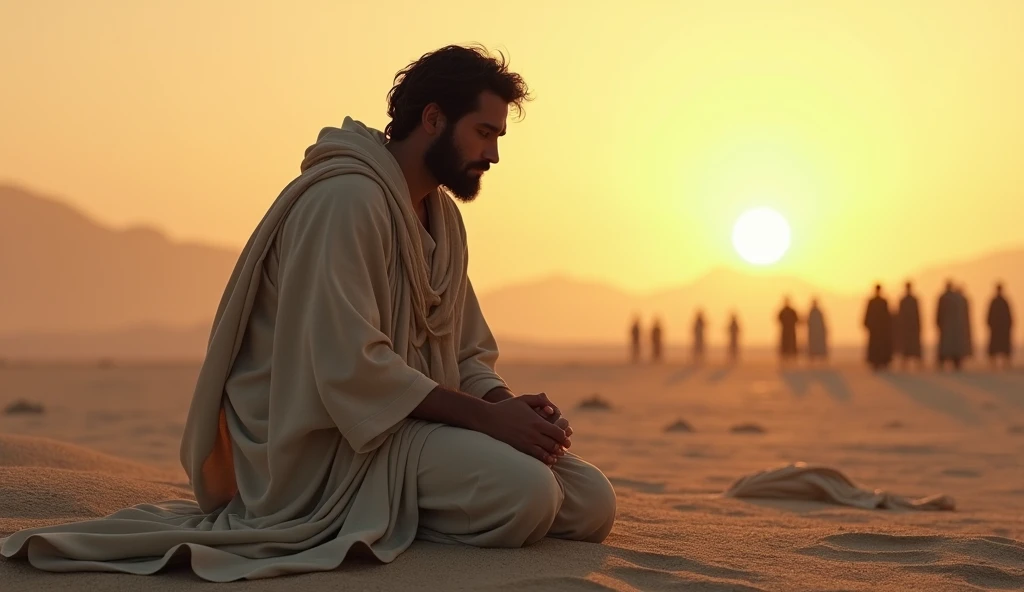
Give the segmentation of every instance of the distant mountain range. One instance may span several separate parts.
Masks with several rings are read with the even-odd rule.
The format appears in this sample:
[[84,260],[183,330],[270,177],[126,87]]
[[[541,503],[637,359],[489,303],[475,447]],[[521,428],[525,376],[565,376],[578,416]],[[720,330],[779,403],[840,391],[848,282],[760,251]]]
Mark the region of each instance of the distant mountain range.
[[[208,335],[209,323],[237,257],[237,251],[198,244],[176,242],[154,228],[115,229],[104,226],[54,198],[37,195],[18,187],[0,185],[0,357],[202,357]],[[746,344],[773,343],[777,332],[775,318],[783,297],[787,294],[802,315],[813,298],[818,298],[829,322],[834,343],[860,343],[864,338],[860,323],[871,283],[857,296],[826,291],[795,277],[752,275],[721,268],[689,284],[644,295],[631,294],[610,285],[562,276],[545,278],[484,293],[480,298],[491,329],[503,340],[521,351],[529,342],[549,347],[560,344],[622,344],[632,317],[639,314],[646,330],[654,314],[661,316],[668,342],[689,343],[692,318],[698,308],[704,309],[708,322],[708,338],[713,348],[724,341],[729,312],[738,312]],[[983,318],[994,280],[1003,280],[1011,300],[1024,292],[1024,248],[910,273],[922,302],[926,340],[931,338],[935,301],[947,277],[966,285],[979,335],[984,335]],[[902,286],[885,286],[891,302],[902,293]]]
[[[777,315],[785,296],[803,318],[813,299],[817,299],[829,325],[830,341],[839,344],[859,344],[864,340],[863,316],[867,298],[873,295],[873,284],[868,282],[862,295],[855,296],[821,289],[806,281],[795,277],[753,275],[726,269],[712,271],[692,283],[644,295],[633,295],[609,285],[556,276],[493,291],[481,297],[482,306],[494,333],[514,340],[545,343],[624,342],[633,315],[639,315],[646,332],[655,316],[660,317],[668,341],[690,343],[695,311],[703,309],[707,325],[707,338],[712,346],[725,344],[730,315],[736,311],[743,331],[743,342],[762,345],[775,342],[778,332]],[[965,287],[971,303],[975,335],[986,336],[985,317],[995,281],[1001,280],[1013,305],[1015,295],[1024,295],[1024,249],[923,270],[907,275],[920,302],[924,340],[934,339],[935,303],[948,278]],[[898,285],[883,285],[883,292],[895,310],[904,291],[902,280]]]
[[15,333],[79,333],[131,328],[137,325],[188,326],[210,321],[238,254],[232,250],[172,241],[157,229],[142,227],[120,230],[106,227],[55,199],[36,195],[12,186],[0,186],[0,336]]

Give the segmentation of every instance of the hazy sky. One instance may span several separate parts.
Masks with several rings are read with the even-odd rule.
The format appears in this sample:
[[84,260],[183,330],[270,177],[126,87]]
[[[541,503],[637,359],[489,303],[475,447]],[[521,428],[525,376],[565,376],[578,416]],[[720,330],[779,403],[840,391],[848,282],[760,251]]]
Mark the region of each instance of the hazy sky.
[[381,128],[386,123],[385,98],[395,72],[423,53],[448,43],[478,42],[507,51],[538,97],[501,144],[502,162],[486,174],[478,202],[463,207],[469,227],[472,277],[482,289],[560,271],[643,290],[676,284],[723,265],[743,267],[730,245],[731,224],[745,208],[769,204],[785,214],[793,227],[793,248],[772,271],[794,273],[833,289],[862,292],[876,277],[895,278],[922,265],[1020,245],[1024,203],[1024,1],[750,1],[510,2],[259,2],[57,1],[0,3],[0,178],[67,199],[106,223],[160,225],[174,237],[241,246],[279,190],[297,174],[303,151],[324,126],[339,125],[346,114]]

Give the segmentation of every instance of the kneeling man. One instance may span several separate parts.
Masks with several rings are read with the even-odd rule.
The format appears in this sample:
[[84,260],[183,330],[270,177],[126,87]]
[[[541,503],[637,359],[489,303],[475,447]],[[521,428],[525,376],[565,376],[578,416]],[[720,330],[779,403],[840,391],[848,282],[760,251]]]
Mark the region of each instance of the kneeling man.
[[199,577],[220,581],[335,569],[354,548],[391,562],[416,539],[491,547],[519,547],[548,536],[599,543],[609,534],[615,518],[615,494],[601,471],[569,452],[571,427],[544,394],[514,396],[494,369],[498,351],[467,275],[466,231],[453,197],[468,201],[478,194],[482,174],[498,161],[498,139],[505,134],[507,114],[529,98],[524,80],[482,49],[451,46],[427,54],[398,73],[388,98],[390,122],[382,133],[347,117],[341,128],[326,128],[305,152],[300,175],[282,191],[254,232],[239,259],[218,308],[207,353],[189,411],[180,456],[197,498],[133,506],[101,519],[19,531],[2,542],[4,556],[25,555],[41,570],[155,573],[176,556],[188,557]]

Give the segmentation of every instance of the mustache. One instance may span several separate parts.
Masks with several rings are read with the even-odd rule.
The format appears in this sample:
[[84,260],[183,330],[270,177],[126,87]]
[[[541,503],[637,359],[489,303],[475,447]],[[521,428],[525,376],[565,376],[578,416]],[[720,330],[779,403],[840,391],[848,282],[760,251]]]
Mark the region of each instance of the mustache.
[[467,164],[466,169],[467,170],[473,169],[477,169],[483,171],[487,171],[490,167],[490,163],[487,161],[478,161],[471,163]]

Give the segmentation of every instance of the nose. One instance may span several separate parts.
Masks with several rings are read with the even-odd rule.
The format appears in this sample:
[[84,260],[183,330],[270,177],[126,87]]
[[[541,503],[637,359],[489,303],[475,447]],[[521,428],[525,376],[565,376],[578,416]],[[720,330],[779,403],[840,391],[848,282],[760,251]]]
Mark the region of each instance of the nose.
[[496,143],[491,145],[486,148],[483,154],[483,158],[492,164],[497,164],[499,161],[499,153],[498,148]]

